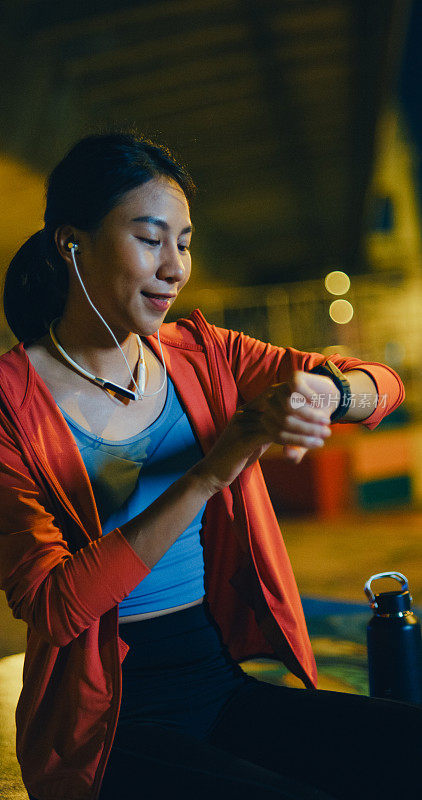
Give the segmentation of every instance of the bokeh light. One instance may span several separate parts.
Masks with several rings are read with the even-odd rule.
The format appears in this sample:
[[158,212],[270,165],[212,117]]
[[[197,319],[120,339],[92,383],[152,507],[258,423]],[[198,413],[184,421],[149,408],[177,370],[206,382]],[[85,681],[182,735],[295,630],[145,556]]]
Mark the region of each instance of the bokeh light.
[[348,323],[352,319],[354,311],[353,307],[349,301],[342,299],[333,301],[330,306],[329,311],[330,316],[333,321],[339,324],[344,324]]
[[325,280],[325,286],[328,292],[335,295],[340,295],[345,294],[349,290],[350,286],[350,280],[349,276],[345,273],[341,271],[332,271],[326,275]]

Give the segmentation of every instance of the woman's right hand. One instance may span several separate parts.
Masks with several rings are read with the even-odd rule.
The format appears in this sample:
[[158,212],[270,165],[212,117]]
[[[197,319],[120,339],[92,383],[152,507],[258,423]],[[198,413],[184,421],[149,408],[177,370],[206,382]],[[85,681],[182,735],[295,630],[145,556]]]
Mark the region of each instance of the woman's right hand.
[[202,477],[208,484],[214,493],[231,484],[241,471],[253,463],[274,443],[283,445],[283,456],[299,464],[307,450],[321,447],[331,434],[330,423],[330,407],[316,408],[314,401],[316,395],[320,397],[334,387],[332,381],[327,377],[296,370],[288,381],[271,386],[253,400],[238,409],[213,447],[197,465]]

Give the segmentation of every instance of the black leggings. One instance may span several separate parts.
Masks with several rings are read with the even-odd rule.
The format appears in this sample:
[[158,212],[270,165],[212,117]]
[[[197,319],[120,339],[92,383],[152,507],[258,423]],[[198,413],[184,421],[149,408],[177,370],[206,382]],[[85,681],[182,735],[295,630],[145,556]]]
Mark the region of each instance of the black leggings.
[[328,691],[293,689],[260,681],[247,675],[231,658],[221,641],[219,631],[206,606],[199,605],[183,611],[121,626],[121,636],[131,647],[123,663],[123,696],[118,725],[98,800],[165,800],[176,795],[188,800],[357,800],[377,798],[395,800],[399,797],[412,797],[420,781],[420,762],[422,754],[422,709],[402,703]]

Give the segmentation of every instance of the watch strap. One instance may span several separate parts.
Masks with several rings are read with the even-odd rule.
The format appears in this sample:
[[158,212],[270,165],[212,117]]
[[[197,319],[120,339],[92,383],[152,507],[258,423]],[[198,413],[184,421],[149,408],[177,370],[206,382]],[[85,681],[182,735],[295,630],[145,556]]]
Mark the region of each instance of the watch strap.
[[346,414],[351,404],[352,399],[352,395],[349,381],[333,362],[329,360],[323,364],[319,365],[310,370],[311,373],[324,375],[330,377],[340,392],[340,399],[338,407],[333,412],[330,417],[331,422],[335,422],[344,417]]

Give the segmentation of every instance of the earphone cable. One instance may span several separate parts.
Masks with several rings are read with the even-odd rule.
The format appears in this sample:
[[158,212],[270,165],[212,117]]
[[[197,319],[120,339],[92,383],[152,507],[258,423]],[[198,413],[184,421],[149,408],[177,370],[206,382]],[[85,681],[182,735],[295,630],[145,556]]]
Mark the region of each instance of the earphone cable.
[[[137,333],[136,335],[140,351],[140,382],[141,386],[138,385],[131,370],[125,355],[122,350],[114,334],[107,323],[91,301],[79,273],[74,253],[75,245],[69,245],[74,266],[79,280],[89,303],[108,329],[115,342],[122,354],[127,366],[132,379],[137,390],[138,399],[154,396],[160,392],[165,384],[167,372],[158,329],[157,333],[164,370],[164,376],[162,384],[156,391],[149,394],[144,394],[145,384],[145,364],[142,341]],[[88,376],[95,379],[95,377],[82,368],[71,359],[58,342],[54,333],[53,323],[59,320],[53,320],[50,327],[50,331],[53,341],[65,358],[67,358],[75,367]]]

